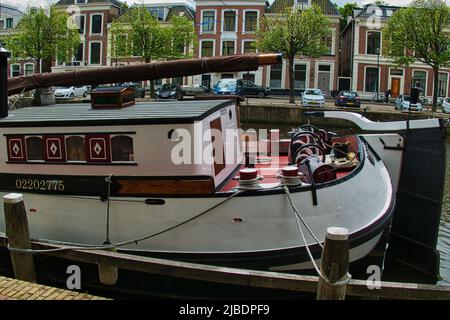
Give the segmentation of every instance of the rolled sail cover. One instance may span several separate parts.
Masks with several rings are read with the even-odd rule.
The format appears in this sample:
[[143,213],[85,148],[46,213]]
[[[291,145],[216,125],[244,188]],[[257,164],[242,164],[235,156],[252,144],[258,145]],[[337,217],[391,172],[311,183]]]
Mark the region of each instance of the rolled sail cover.
[[91,85],[151,80],[166,78],[188,76],[213,72],[226,72],[249,71],[257,70],[260,65],[276,63],[282,58],[272,54],[274,62],[269,63],[267,57],[271,55],[262,55],[267,59],[260,59],[261,56],[254,54],[250,55],[239,55],[198,59],[185,59],[160,62],[146,63],[124,66],[107,67],[88,70],[78,70],[65,72],[34,74],[36,75],[16,77],[8,79],[8,95],[16,94],[41,87],[62,86]]

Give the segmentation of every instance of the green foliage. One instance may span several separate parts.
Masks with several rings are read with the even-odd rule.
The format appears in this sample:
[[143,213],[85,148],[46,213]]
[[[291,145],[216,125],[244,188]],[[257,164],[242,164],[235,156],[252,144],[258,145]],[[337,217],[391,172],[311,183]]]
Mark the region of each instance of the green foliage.
[[398,65],[408,65],[416,61],[427,64],[434,68],[441,68],[449,65],[450,61],[450,40],[449,36],[450,18],[450,9],[443,0],[415,0],[408,7],[398,10],[391,18],[388,22],[387,27],[383,30],[384,36],[385,53]]
[[[389,20],[387,26],[383,31],[384,35],[384,48],[383,53],[389,56],[395,65],[409,65],[417,61],[421,62],[430,66],[434,71],[434,83],[437,84],[438,79],[439,69],[450,66],[450,9],[444,0],[414,0],[408,7],[398,10]],[[434,84],[433,101],[433,111],[436,111],[438,90],[438,86]]]
[[324,39],[331,33],[331,26],[328,18],[324,16],[320,7],[314,4],[308,10],[293,10],[287,7],[285,14],[272,17],[264,17],[262,23],[262,27],[257,33],[257,41],[256,45],[261,51],[270,52],[280,52],[284,54],[285,58],[295,57],[297,55],[305,55],[317,57],[325,53],[327,49]]
[[341,32],[343,31],[347,24],[347,17],[352,16],[353,12],[354,9],[358,8],[358,4],[354,2],[355,3],[347,3],[342,7],[338,7],[338,11],[339,11],[342,17],[340,24],[340,28]]
[[190,47],[194,42],[195,36],[193,23],[184,17],[173,17],[171,25],[161,23],[149,12],[144,5],[129,8],[126,13],[112,23],[111,30],[111,54],[113,59],[124,58],[134,56],[139,56],[144,58],[147,63],[153,60],[186,57],[191,53],[183,50],[185,45]]
[[53,5],[47,10],[42,8],[34,9],[28,8],[17,27],[15,32],[6,38],[6,46],[12,53],[12,60],[35,59],[39,66],[41,59],[48,60],[57,59],[63,62],[71,59],[74,53],[78,49],[80,38],[77,28],[69,28],[71,19],[66,13],[58,9]]

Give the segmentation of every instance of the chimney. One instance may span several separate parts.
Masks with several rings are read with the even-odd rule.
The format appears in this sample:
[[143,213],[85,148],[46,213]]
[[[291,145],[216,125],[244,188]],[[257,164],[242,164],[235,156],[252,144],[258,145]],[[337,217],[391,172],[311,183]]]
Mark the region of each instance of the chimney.
[[8,91],[7,86],[8,72],[7,74],[8,68],[8,59],[12,54],[0,45],[0,118],[4,118],[8,116],[8,107],[9,109],[8,100]]

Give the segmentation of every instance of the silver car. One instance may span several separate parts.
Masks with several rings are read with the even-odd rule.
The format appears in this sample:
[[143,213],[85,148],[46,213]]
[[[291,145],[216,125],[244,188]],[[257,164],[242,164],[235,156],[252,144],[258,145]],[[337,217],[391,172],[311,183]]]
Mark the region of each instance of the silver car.
[[395,109],[398,110],[410,110],[410,109],[414,111],[422,111],[422,105],[419,101],[415,104],[411,104],[410,101],[410,96],[408,95],[401,95],[396,99],[395,104]]
[[443,100],[442,105],[442,109],[443,113],[450,113],[450,98],[447,98]]

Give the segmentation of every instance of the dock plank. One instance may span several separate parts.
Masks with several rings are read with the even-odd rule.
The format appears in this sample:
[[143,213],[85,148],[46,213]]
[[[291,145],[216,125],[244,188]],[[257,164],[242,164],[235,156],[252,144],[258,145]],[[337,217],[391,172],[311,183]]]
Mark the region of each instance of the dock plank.
[[4,277],[0,276],[0,300],[108,300],[107,298],[90,295],[83,292],[72,291],[33,283]]

